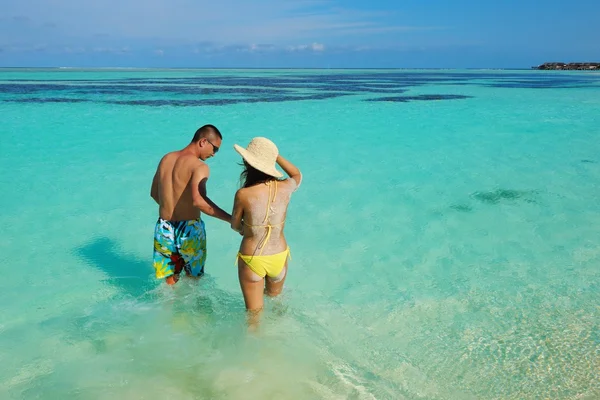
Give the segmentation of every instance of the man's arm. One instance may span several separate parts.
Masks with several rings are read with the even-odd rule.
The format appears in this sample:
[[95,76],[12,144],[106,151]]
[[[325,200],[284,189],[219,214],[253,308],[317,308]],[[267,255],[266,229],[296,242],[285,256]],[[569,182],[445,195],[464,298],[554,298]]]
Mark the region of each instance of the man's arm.
[[243,208],[239,190],[238,190],[234,198],[234,204],[232,213],[231,228],[237,232],[243,235],[243,225],[242,221],[243,215]]
[[219,207],[208,198],[206,191],[206,185],[209,175],[209,169],[206,164],[202,164],[193,170],[191,181],[190,180],[192,194],[193,206],[197,208],[202,212],[208,215],[222,220],[231,224],[231,215]]
[[158,188],[158,167],[154,176],[151,187],[150,196],[154,199],[156,203],[160,205],[159,201]]

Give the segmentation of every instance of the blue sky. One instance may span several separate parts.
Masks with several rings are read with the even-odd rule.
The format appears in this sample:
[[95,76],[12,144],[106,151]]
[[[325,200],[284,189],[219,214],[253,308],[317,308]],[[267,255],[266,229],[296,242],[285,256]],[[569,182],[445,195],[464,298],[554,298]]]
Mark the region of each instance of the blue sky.
[[345,0],[251,0],[0,0],[0,66],[163,67],[319,67],[478,68],[526,68],[547,61],[600,61],[600,41],[598,37],[600,0],[548,1],[513,0],[495,1],[446,0],[370,1]]

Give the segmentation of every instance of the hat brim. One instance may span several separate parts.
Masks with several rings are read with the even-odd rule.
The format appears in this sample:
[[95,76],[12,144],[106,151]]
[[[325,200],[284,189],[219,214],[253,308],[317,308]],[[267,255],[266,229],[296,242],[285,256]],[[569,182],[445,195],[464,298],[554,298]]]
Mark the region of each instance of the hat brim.
[[267,165],[260,160],[256,158],[253,154],[249,152],[244,148],[234,143],[234,150],[239,153],[246,162],[254,168],[270,176],[280,178],[284,175],[273,166]]

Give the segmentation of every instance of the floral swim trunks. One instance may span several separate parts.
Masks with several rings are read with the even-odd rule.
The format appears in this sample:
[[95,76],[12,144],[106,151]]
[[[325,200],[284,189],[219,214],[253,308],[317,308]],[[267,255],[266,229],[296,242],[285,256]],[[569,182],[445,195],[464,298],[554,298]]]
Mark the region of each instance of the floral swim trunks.
[[201,277],[204,273],[204,267],[206,259],[206,242],[205,225],[203,221],[199,218],[195,220],[183,221],[170,221],[159,218],[155,226],[154,239],[154,250],[153,263],[157,279],[165,278],[175,274],[179,274],[184,269],[186,274],[196,277]]

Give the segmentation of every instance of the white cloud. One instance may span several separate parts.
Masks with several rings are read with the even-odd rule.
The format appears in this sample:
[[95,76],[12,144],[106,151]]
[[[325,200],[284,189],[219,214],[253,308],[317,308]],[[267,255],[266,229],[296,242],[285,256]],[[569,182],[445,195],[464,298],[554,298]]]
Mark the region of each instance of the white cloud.
[[[371,34],[418,29],[408,26],[386,23],[386,12],[370,12],[337,7],[335,3],[342,0],[255,0],[249,3],[236,0],[139,0],[53,0],[50,7],[48,0],[3,0],[3,13],[10,22],[9,37],[16,37],[22,32],[26,40],[37,41],[44,38],[71,47],[93,43],[99,46],[119,46],[141,41],[163,48],[167,46],[208,42],[224,45],[259,43],[270,43],[280,46],[295,42],[318,44],[312,47],[312,51],[324,51],[320,42],[338,42],[349,41],[348,36],[356,37]],[[269,51],[259,45],[253,49],[251,44],[248,51]]]
[[[95,47],[90,50],[94,53],[98,53],[117,54],[126,54],[130,52],[130,49],[127,47],[116,48],[114,47]],[[79,48],[82,51],[77,51],[77,52],[81,53],[86,51],[85,48]],[[71,51],[75,53],[76,51]]]
[[78,47],[74,48],[67,46],[62,50],[66,53],[73,54],[78,54],[85,53],[86,51],[86,49],[82,47]]
[[241,47],[238,51],[242,52],[259,53],[272,52],[277,50],[277,46],[270,44],[250,44],[249,46],[245,46]]
[[286,47],[285,50],[292,52],[307,51],[321,52],[325,50],[325,45],[320,43],[314,43],[310,44],[292,45]]
[[325,50],[325,46],[323,44],[319,43],[313,43],[311,46],[312,50],[318,52],[323,51]]

